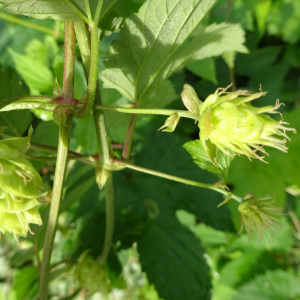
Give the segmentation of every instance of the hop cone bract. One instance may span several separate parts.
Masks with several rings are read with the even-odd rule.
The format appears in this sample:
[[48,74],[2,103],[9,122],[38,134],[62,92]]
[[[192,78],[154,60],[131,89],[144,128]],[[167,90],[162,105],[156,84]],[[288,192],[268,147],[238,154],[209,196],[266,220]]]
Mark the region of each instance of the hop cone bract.
[[[25,138],[13,138],[15,139],[0,140],[0,231],[3,233],[10,232],[17,236],[17,235],[26,236],[30,230],[29,223],[41,225],[42,223],[38,209],[38,203],[37,198],[39,195],[39,187],[42,187],[42,180],[40,176],[35,170],[30,162],[26,158],[22,157],[20,153],[17,149],[22,145]],[[25,144],[27,143],[25,139]]]

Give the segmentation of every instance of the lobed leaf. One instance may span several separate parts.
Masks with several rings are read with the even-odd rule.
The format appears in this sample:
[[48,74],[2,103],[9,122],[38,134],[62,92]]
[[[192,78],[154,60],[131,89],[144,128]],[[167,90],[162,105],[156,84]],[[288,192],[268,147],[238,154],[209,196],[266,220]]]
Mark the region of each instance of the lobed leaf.
[[299,299],[300,293],[300,289],[299,280],[294,276],[286,271],[278,269],[273,271],[268,271],[263,275],[256,276],[256,278],[250,282],[245,284],[238,290],[237,294],[233,296],[232,300],[250,300],[254,299],[259,300],[269,300],[274,299],[278,300],[295,299]]
[[190,153],[194,161],[200,168],[208,171],[214,173],[218,173],[225,177],[227,176],[230,164],[233,158],[226,155],[221,151],[217,148],[217,161],[219,168],[213,165],[211,161],[208,157],[206,153],[200,140],[198,138],[197,140],[191,141],[184,144],[183,147],[185,149]]
[[[163,0],[159,1],[147,1],[141,8],[138,14],[133,14],[127,18],[121,32],[121,38],[111,44],[109,58],[104,62],[107,69],[101,72],[100,76],[104,83],[104,87],[117,89],[124,97],[133,102],[137,102],[139,106],[144,106],[148,101],[151,106],[151,97],[155,91],[159,89],[164,81],[173,73],[192,60],[197,60],[221,54],[226,51],[246,52],[246,48],[242,45],[244,41],[244,33],[239,25],[226,24],[212,25],[203,30],[199,26],[200,22],[215,3],[215,0]],[[164,98],[169,95],[166,91],[156,99],[164,104]]]
[[[84,0],[79,0],[37,0],[1,0],[0,4],[3,4],[6,8],[6,10],[12,13],[19,14],[40,19],[44,19],[51,18],[60,21],[80,21],[89,19],[88,18],[87,8]],[[89,4],[91,12],[92,17],[94,16],[98,0],[89,0]],[[105,1],[109,3],[109,0]]]

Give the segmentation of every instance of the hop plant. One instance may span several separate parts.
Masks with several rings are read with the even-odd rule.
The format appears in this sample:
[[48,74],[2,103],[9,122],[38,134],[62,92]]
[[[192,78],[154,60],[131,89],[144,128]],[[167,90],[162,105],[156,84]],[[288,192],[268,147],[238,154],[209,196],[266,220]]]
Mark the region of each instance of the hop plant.
[[80,256],[79,261],[75,274],[79,283],[85,290],[88,297],[92,296],[95,292],[100,292],[105,295],[110,291],[109,281],[106,275],[105,268],[96,261],[91,257],[87,255],[87,251]]
[[42,223],[38,209],[38,204],[37,197],[39,197],[39,188],[42,188],[42,180],[40,176],[29,161],[21,155],[17,149],[22,148],[27,145],[30,138],[30,134],[29,137],[21,138],[15,138],[0,140],[0,230],[3,234],[7,232],[13,233],[17,239],[17,235],[26,236],[30,230],[29,223],[41,225]]
[[214,165],[217,166],[216,155],[216,149],[218,148],[225,154],[230,156],[244,154],[251,160],[251,158],[256,158],[264,162],[264,157],[258,152],[268,155],[267,151],[262,147],[269,146],[287,153],[286,140],[290,140],[285,131],[291,131],[296,133],[295,129],[286,126],[290,125],[282,120],[276,121],[264,113],[280,113],[276,111],[282,104],[277,100],[275,106],[254,107],[249,102],[266,94],[265,92],[251,93],[247,91],[240,90],[233,92],[226,92],[227,88],[225,89],[220,88],[213,94],[208,96],[204,102],[199,99],[191,86],[185,84],[182,96],[184,104],[191,112],[195,113],[197,107],[200,118],[199,122],[200,134],[200,139],[207,155]]
[[244,198],[238,208],[241,214],[241,228],[238,234],[242,232],[244,226],[248,234],[248,239],[253,236],[262,241],[268,240],[267,232],[271,233],[277,230],[280,225],[280,220],[276,217],[283,216],[282,209],[273,205],[274,200],[272,200],[272,197],[257,198],[253,193],[248,193]]

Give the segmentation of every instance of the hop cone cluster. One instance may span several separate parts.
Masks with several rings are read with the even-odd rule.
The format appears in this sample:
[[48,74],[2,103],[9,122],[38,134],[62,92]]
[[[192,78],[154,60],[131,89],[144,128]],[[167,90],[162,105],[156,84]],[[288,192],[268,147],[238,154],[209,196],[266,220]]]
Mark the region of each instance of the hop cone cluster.
[[39,196],[39,187],[42,187],[42,180],[40,176],[35,170],[30,162],[26,158],[22,157],[20,153],[17,149],[21,148],[28,143],[28,138],[15,138],[0,140],[0,230],[3,234],[7,232],[13,233],[16,237],[17,235],[26,236],[30,230],[29,223],[41,225],[42,223],[37,205],[38,205],[37,197]]
[[92,258],[93,257],[87,256],[87,252],[84,252],[79,259],[79,263],[77,267],[76,274],[77,279],[82,287],[84,288],[88,297],[92,296],[94,293],[99,292],[106,295],[110,290],[109,281],[106,275],[105,268]]
[[199,126],[200,130],[200,139],[207,154],[213,164],[217,166],[216,155],[216,149],[218,148],[225,154],[230,156],[242,154],[246,155],[249,159],[254,158],[264,161],[263,154],[268,155],[267,151],[262,147],[269,146],[287,153],[286,141],[290,138],[286,135],[286,131],[292,131],[296,133],[295,129],[287,127],[288,123],[282,121],[284,120],[277,121],[265,114],[280,113],[276,111],[280,106],[279,100],[277,100],[275,106],[255,107],[250,104],[251,101],[265,95],[265,92],[252,93],[241,90],[233,92],[226,92],[226,89],[219,89],[213,94],[208,96],[204,102],[199,99],[191,86],[185,84],[182,96],[184,104],[190,111],[195,113],[197,109],[200,116]]
[[283,216],[282,209],[273,205],[272,197],[257,198],[254,194],[248,193],[244,198],[238,208],[241,214],[241,222],[242,226],[238,234],[241,233],[244,227],[247,231],[249,240],[251,235],[262,241],[268,240],[268,237],[267,232],[273,233],[271,232],[278,229],[280,225],[280,220],[276,217]]

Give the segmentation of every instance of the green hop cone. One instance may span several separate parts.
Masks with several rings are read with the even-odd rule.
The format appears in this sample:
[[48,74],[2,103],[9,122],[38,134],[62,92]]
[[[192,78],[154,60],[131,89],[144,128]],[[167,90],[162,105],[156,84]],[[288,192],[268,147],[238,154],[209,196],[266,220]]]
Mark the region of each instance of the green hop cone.
[[78,265],[75,274],[79,283],[85,290],[87,294],[87,297],[91,297],[94,293],[99,292],[103,294],[108,294],[110,290],[109,281],[106,274],[105,268],[92,258],[93,257],[88,256],[86,251],[80,256]]
[[280,106],[279,100],[277,100],[275,106],[255,107],[250,104],[251,101],[266,94],[262,91],[253,94],[247,91],[240,90],[235,92],[226,92],[226,89],[219,89],[213,94],[208,96],[206,100],[199,105],[199,109],[200,119],[199,123],[200,133],[200,139],[207,154],[214,165],[217,166],[216,155],[216,149],[218,148],[225,154],[230,156],[244,154],[250,159],[255,158],[265,162],[263,157],[259,152],[268,155],[262,146],[269,146],[287,153],[286,141],[290,138],[286,135],[286,131],[292,131],[296,133],[295,129],[287,127],[288,123],[281,121],[276,121],[264,113],[280,113],[276,111]]
[[238,208],[241,214],[241,228],[238,234],[242,232],[244,226],[248,234],[248,238],[250,241],[250,236],[253,236],[262,241],[268,240],[269,241],[268,237],[267,232],[271,233],[275,231],[280,227],[280,221],[277,217],[283,216],[282,209],[273,205],[274,200],[272,200],[272,197],[257,198],[254,194],[250,193],[245,196],[243,200],[240,204]]
[[12,138],[14,139],[1,140],[0,143],[0,230],[3,234],[7,232],[13,233],[17,238],[17,235],[26,236],[30,230],[29,223],[41,225],[42,223],[38,209],[38,204],[37,197],[39,197],[39,187],[42,187],[42,180],[40,176],[33,167],[31,163],[27,159],[23,157],[17,149],[22,147],[28,143],[28,138]]

